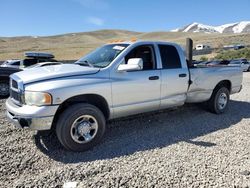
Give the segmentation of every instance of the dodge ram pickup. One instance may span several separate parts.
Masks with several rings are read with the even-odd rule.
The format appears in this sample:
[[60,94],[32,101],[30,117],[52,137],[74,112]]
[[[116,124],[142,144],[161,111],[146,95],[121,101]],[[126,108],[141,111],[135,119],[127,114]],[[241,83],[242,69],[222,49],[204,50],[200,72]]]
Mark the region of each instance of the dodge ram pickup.
[[38,68],[16,73],[10,76],[10,97],[6,100],[7,116],[18,128],[28,128],[39,131],[46,130],[54,130],[61,144],[67,149],[75,151],[84,151],[94,146],[101,141],[105,131],[107,120],[152,111],[173,107],[180,106],[186,103],[199,103],[204,102],[210,111],[217,114],[223,113],[227,109],[230,95],[241,91],[242,79],[242,70],[238,67],[192,67],[192,40],[187,38],[186,56],[182,47],[174,43],[150,41],[119,42],[107,44],[86,55],[73,64],[56,65]]

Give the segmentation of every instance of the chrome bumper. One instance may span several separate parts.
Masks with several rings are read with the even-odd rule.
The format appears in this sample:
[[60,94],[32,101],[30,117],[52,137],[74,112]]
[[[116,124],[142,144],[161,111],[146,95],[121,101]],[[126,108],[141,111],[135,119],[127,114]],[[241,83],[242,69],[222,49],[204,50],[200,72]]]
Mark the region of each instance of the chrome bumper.
[[50,130],[52,125],[54,116],[57,110],[58,106],[44,106],[40,107],[32,106],[18,106],[13,103],[9,97],[6,102],[6,110],[7,108],[6,114],[9,121],[13,123],[17,128],[29,128],[33,130]]
[[16,128],[29,128],[33,130],[50,130],[53,122],[53,117],[55,116],[45,117],[36,118],[28,117],[24,117],[16,116],[7,111],[6,113],[8,120],[14,124]]

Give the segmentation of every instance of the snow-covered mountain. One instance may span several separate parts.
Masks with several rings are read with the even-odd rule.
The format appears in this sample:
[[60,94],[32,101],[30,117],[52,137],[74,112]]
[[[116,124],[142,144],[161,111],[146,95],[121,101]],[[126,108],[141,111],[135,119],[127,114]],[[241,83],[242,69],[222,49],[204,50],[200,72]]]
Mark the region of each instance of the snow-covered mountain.
[[212,26],[206,25],[199,23],[194,22],[194,23],[188,25],[182,28],[171,30],[173,32],[194,32],[213,33],[250,33],[250,21],[243,21],[241,22],[226,24],[219,26]]

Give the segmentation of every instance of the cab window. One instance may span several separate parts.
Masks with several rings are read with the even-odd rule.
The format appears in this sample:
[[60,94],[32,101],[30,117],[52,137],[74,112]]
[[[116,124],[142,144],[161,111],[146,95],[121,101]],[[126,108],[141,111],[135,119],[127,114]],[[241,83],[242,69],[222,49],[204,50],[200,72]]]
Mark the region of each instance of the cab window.
[[162,65],[163,69],[171,69],[182,68],[181,63],[178,51],[177,50],[174,46],[170,45],[158,45],[159,47],[161,57]]
[[143,46],[139,46],[130,51],[125,57],[125,64],[127,64],[128,60],[132,58],[141,58],[143,61],[143,70],[152,70],[156,68],[156,64],[155,57],[154,49],[153,45],[141,45]]

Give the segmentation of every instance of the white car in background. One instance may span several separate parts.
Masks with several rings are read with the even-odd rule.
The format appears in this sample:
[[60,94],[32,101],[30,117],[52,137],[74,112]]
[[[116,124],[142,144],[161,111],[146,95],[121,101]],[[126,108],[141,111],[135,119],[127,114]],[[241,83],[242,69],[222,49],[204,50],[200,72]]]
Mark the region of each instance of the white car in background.
[[195,48],[197,50],[201,50],[208,49],[212,48],[208,45],[201,44],[197,44]]
[[14,59],[5,61],[1,66],[2,67],[8,67],[12,68],[23,69],[27,67],[32,66],[39,63],[46,62],[56,62],[55,58],[54,60],[54,55],[50,53],[40,52],[26,52],[25,54],[24,52],[25,59]]
[[4,67],[19,68],[20,67],[21,61],[20,59],[10,59],[12,60],[7,60],[3,62],[4,63],[0,65],[0,67]]
[[227,65],[230,66],[240,66],[241,67],[243,71],[250,71],[250,63],[245,59],[234,59],[236,60],[231,60],[229,64]]
[[26,67],[27,68],[23,68],[23,70],[25,70],[33,68],[43,67],[53,65],[59,65],[63,63],[60,62],[41,62],[43,63],[38,63],[34,65]]

